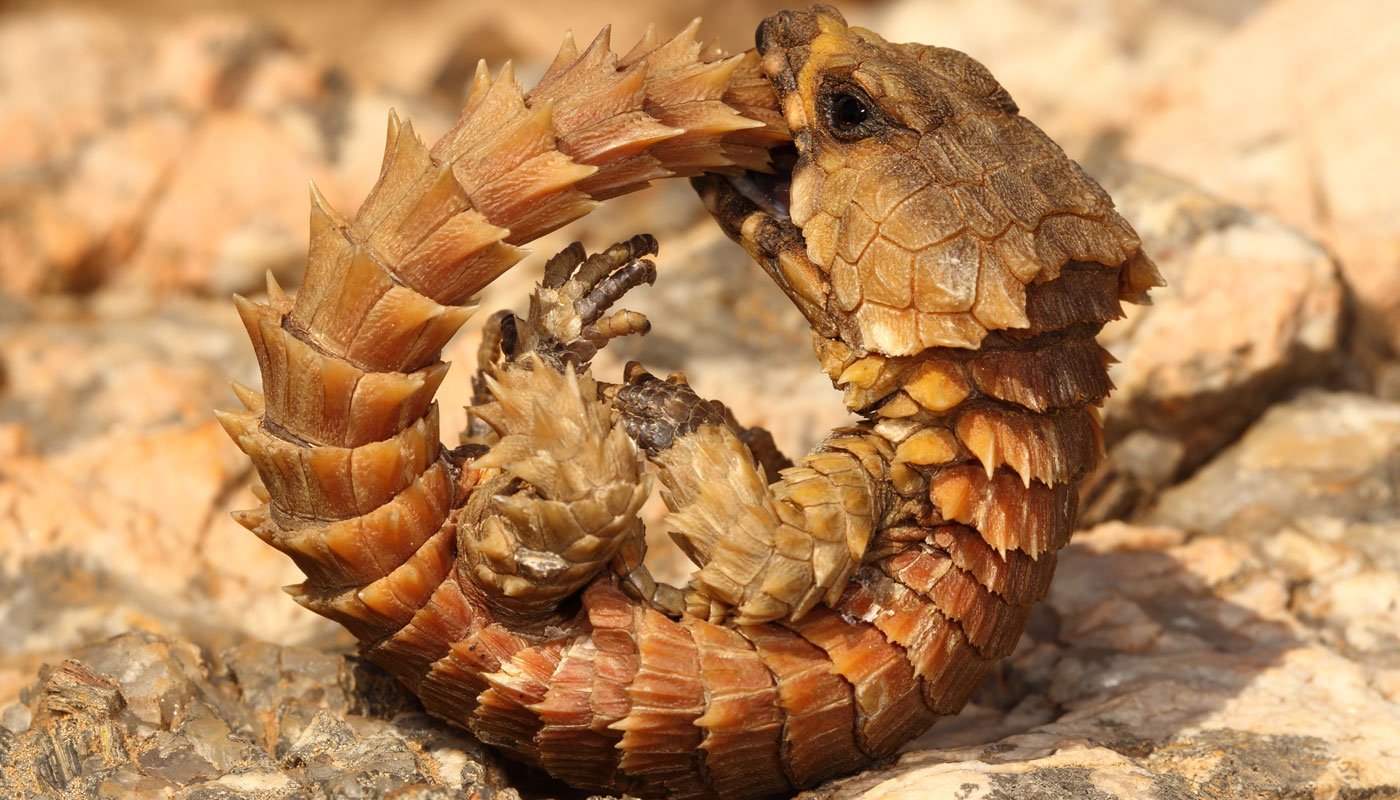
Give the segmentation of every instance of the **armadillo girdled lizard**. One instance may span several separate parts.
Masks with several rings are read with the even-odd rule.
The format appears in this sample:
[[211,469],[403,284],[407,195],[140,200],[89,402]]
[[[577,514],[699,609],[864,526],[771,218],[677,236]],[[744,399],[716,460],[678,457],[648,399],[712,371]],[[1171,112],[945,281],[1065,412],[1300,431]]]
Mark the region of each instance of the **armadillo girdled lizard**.
[[[220,418],[261,474],[263,505],[237,518],[306,572],[295,599],[352,631],[364,655],[396,676],[436,715],[575,787],[656,797],[757,797],[789,793],[884,757],[965,702],[994,662],[1011,652],[1074,526],[1077,486],[1102,452],[1096,408],[1111,389],[1096,332],[1161,279],[1101,188],[1032,124],[982,65],[953,49],[888,42],[819,7],[774,15],[759,26],[756,50],[726,59],[701,51],[692,28],[664,44],[649,36],[623,57],[611,54],[605,33],[580,54],[570,40],[533,91],[480,69],[458,124],[431,149],[392,117],[382,175],[354,218],[338,215],[314,192],[307,277],[294,300],[272,284],[267,302],[238,301],[262,370],[263,392],[237,387],[246,410]],[[584,214],[599,202],[669,176],[689,176],[714,219],[767,271],[811,323],[818,360],[862,422],[835,432],[794,464],[716,402],[699,398],[680,376],[660,380],[633,364],[618,385],[595,381],[588,360],[613,337],[646,332],[644,316],[611,307],[631,288],[655,279],[655,240],[642,235],[590,257],[575,245],[549,261],[527,316],[493,318],[462,446],[443,449],[433,396],[446,371],[440,350],[472,312],[471,297],[525,254],[520,246]],[[700,568],[686,587],[658,586],[641,563],[645,547],[639,509],[652,488],[645,461],[657,464],[676,540]]]

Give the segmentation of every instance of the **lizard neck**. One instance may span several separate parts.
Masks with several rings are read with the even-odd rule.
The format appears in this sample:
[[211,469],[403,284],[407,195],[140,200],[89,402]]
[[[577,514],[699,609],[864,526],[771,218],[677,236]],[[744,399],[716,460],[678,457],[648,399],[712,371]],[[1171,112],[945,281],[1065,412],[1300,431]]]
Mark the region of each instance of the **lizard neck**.
[[[936,525],[974,512],[962,508],[974,494],[997,506],[1021,504],[1020,495],[1049,493],[1072,505],[1075,486],[1097,465],[1103,451],[1097,408],[1112,388],[1106,369],[1112,358],[1094,339],[1104,322],[1122,315],[1118,295],[1118,270],[1088,264],[1068,267],[1060,278],[1028,289],[1028,329],[993,332],[977,349],[931,348],[913,355],[894,357],[860,352],[838,340],[816,337],[815,347],[823,368],[843,392],[847,406],[867,419],[863,426],[889,443],[893,455],[888,464],[891,485],[917,508],[905,503],[902,516],[921,525]],[[1034,555],[1065,543],[1073,517],[1072,507],[1048,540],[1024,543]]]

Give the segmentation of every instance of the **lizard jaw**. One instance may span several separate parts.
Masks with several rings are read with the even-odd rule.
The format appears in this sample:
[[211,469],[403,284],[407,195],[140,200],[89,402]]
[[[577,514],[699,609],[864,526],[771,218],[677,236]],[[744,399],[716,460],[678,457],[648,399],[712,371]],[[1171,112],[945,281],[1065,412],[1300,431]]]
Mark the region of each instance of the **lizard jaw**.
[[796,161],[796,149],[790,145],[774,149],[771,155],[774,172],[770,174],[746,170],[743,174],[726,176],[729,183],[740,195],[752,202],[755,206],[781,222],[790,222],[792,171]]
[[[786,11],[775,14],[764,20],[755,31],[755,48],[761,59],[763,74],[771,84],[790,130],[797,134],[807,123],[799,105],[786,101],[797,93],[797,74],[806,60],[812,42],[826,30],[836,27],[845,28],[845,20],[834,7],[820,5],[806,11]],[[772,175],[751,171],[732,177],[729,182],[738,193],[780,223],[792,223],[791,194],[794,171],[798,164],[798,148],[795,142],[770,150]],[[798,143],[804,141],[800,135],[795,137]]]
[[[810,261],[802,229],[785,214],[779,215],[762,204],[769,202],[755,179],[707,173],[691,179],[692,185],[712,216],[727,235],[743,247],[789,297],[808,320],[815,333],[826,338],[841,338],[842,334],[855,335],[841,318],[830,310],[830,283],[824,270]],[[759,195],[755,198],[745,188],[757,190]]]

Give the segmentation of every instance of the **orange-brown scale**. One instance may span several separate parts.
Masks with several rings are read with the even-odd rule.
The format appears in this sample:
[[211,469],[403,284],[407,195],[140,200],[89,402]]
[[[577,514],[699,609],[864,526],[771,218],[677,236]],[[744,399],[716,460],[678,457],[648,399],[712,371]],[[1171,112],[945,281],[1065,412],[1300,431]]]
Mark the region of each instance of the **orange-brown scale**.
[[708,794],[700,769],[702,732],[695,722],[703,713],[705,699],[700,677],[700,661],[698,649],[685,628],[658,612],[649,609],[644,611],[637,632],[639,668],[628,689],[631,704],[629,714],[611,727],[624,731],[618,746],[622,753],[619,768],[652,790],[676,797],[703,796]]
[[784,772],[794,787],[810,786],[823,779],[848,772],[864,764],[868,758],[859,748],[856,741],[856,710],[850,685],[838,674],[823,651],[795,634],[773,626],[746,626],[738,629],[755,647],[765,666],[773,675],[778,692],[779,706],[783,713],[783,734],[779,752]]
[[792,788],[785,776],[780,756],[783,716],[773,675],[764,665],[754,646],[739,633],[727,627],[692,618],[683,622],[696,642],[700,656],[700,672],[707,700],[706,712],[694,723],[706,731],[701,746],[705,751],[706,780],[717,795],[727,797],[748,793],[762,795],[787,791]]
[[434,660],[416,689],[418,696],[433,713],[450,720],[470,720],[478,705],[478,697],[489,687],[484,675],[495,673],[517,652],[529,644],[529,640],[492,621],[486,611],[489,607],[477,592],[477,596],[466,601],[474,621],[468,632],[453,641],[445,654]]
[[542,726],[535,738],[542,765],[549,773],[576,786],[600,789],[607,787],[607,780],[615,773],[615,763],[610,763],[616,739],[594,728],[594,715],[590,700],[597,674],[598,649],[590,638],[584,638],[568,650],[551,680],[543,701],[532,707],[542,721]]
[[929,726],[936,715],[925,703],[905,649],[884,636],[875,626],[865,622],[849,622],[830,608],[818,607],[791,626],[794,631],[823,650],[830,659],[835,670],[851,684],[856,713],[857,746],[871,760],[885,757]]
[[635,630],[640,623],[641,607],[608,583],[600,581],[585,591],[584,603],[592,629],[592,642],[598,653],[589,704],[592,715],[590,727],[601,739],[602,752],[595,754],[605,767],[590,778],[621,788],[630,784],[617,773],[621,752],[616,746],[623,734],[613,726],[630,712],[631,702],[627,689],[634,680],[640,665],[639,651]]
[[994,662],[982,656],[967,639],[960,625],[950,617],[928,596],[918,594],[898,579],[867,567],[857,576],[841,603],[847,613],[876,625],[882,633],[904,648],[916,676],[920,679],[923,698],[934,714],[953,714],[964,705]]
[[532,708],[543,701],[553,676],[570,644],[556,639],[520,649],[501,665],[499,670],[484,676],[489,687],[478,696],[478,705],[474,712],[473,731],[479,739],[531,764],[538,765],[540,758],[535,739],[544,722]]

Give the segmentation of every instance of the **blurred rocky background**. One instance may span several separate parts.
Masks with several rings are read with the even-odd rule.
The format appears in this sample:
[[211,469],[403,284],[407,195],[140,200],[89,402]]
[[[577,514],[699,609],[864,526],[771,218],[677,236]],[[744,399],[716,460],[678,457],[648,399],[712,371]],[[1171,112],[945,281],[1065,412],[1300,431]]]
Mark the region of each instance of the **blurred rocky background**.
[[[309,178],[341,209],[353,210],[377,174],[387,109],[395,107],[431,139],[447,127],[477,59],[513,60],[526,80],[542,71],[567,27],[586,38],[608,22],[623,49],[653,21],[670,33],[699,13],[724,47],[744,49],[770,0],[615,4],[585,0],[485,4],[435,0],[288,3],[155,0],[0,2],[0,794],[6,797],[363,798],[552,797],[561,791],[501,766],[468,737],[429,720],[377,672],[350,657],[350,638],[277,590],[299,578],[291,564],[228,519],[229,510],[254,506],[247,463],[209,416],[235,402],[226,381],[256,382],[256,367],[228,295],[259,291],[266,269],[293,286],[304,259]],[[943,721],[891,763],[809,793],[812,798],[1400,798],[1400,285],[1400,75],[1393,66],[1400,7],[1367,0],[887,0],[843,5],[848,17],[890,37],[960,47],[986,63],[1034,119],[1107,184],[1171,283],[1107,332],[1118,390],[1104,410],[1111,459],[1084,494],[1083,527],[1021,646],[960,717]],[[726,399],[747,423],[769,425],[787,452],[800,452],[843,416],[837,398],[815,368],[801,320],[740,252],[719,235],[682,184],[623,199],[535,247],[544,256],[577,237],[593,247],[645,230],[661,238],[661,279],[630,302],[653,317],[656,332],[600,360],[604,373],[630,356],[687,373],[703,393]],[[448,431],[458,427],[479,329],[468,328],[446,356],[459,365],[441,393]],[[540,266],[536,257],[491,288],[484,307],[520,306]]]

